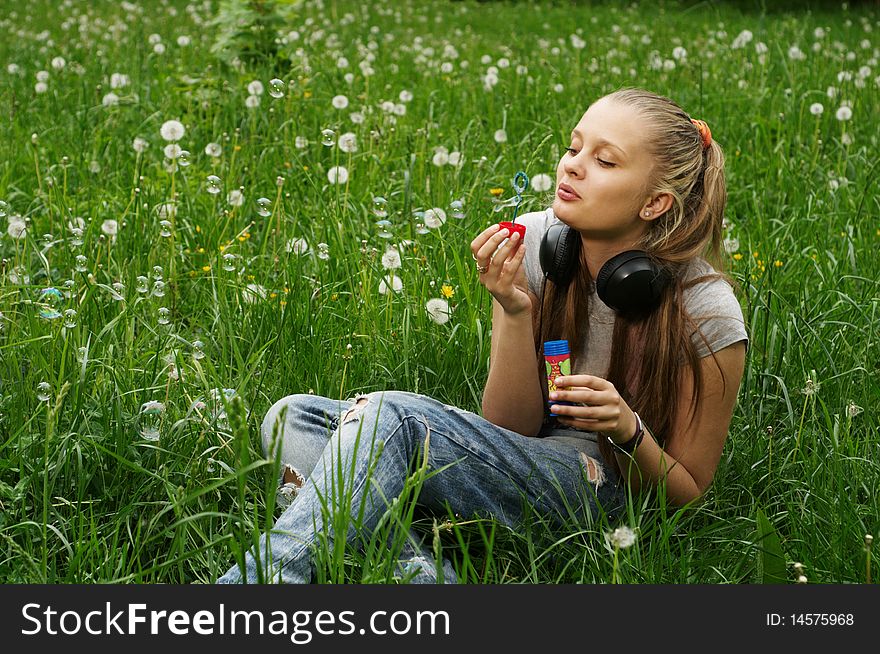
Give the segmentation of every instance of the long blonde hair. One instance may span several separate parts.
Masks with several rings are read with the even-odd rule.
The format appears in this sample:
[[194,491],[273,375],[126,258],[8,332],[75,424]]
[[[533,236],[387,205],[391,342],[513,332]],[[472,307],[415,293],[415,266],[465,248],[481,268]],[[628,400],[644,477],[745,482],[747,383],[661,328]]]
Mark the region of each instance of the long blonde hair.
[[[714,139],[704,150],[699,131],[685,111],[670,99],[642,89],[624,88],[605,96],[608,100],[632,107],[637,111],[645,137],[644,146],[653,158],[654,164],[644,195],[671,194],[673,207],[651,222],[637,247],[646,251],[671,278],[658,308],[644,319],[628,320],[618,315],[615,322],[607,377],[632,409],[640,414],[661,446],[665,443],[677,418],[679,381],[686,370],[691,373],[694,391],[690,407],[690,420],[699,402],[702,379],[698,355],[691,334],[700,334],[696,320],[685,311],[683,293],[688,288],[716,275],[703,276],[684,282],[684,272],[697,257],[705,257],[716,270],[721,270],[722,224],[726,202],[723,151]],[[542,343],[547,340],[568,339],[574,362],[581,356],[589,325],[589,304],[594,282],[587,267],[585,253],[582,247],[578,269],[568,286],[558,287],[549,280],[542,301],[542,315],[553,317],[535,331],[539,368],[543,370]],[[617,463],[608,443],[600,437],[599,444],[604,460],[617,469]]]

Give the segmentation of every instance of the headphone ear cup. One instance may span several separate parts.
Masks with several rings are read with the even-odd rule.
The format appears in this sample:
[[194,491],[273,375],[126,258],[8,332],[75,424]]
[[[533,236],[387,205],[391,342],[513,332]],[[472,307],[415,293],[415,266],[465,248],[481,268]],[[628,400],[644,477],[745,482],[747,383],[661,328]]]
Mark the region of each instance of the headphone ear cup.
[[667,276],[645,252],[640,250],[630,250],[617,255],[604,264],[596,279],[596,290],[601,301],[625,317],[645,316],[657,308],[668,281]]
[[547,278],[559,286],[565,286],[570,282],[578,261],[581,240],[577,231],[562,223],[555,223],[549,227],[542,237],[539,252],[539,262]]

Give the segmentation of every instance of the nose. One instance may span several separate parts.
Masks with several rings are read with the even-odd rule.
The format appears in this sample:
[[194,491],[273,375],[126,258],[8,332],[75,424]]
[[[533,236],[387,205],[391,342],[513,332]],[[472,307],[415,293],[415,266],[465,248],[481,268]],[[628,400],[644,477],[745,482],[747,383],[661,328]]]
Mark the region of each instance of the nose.
[[572,178],[579,179],[583,178],[583,167],[580,158],[580,153],[577,155],[564,157],[563,162],[563,169],[568,176]]

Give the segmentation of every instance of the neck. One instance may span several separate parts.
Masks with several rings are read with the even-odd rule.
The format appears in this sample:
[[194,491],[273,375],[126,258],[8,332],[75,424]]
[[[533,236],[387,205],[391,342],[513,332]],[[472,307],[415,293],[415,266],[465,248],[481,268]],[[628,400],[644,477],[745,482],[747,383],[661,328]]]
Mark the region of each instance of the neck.
[[599,272],[604,264],[613,257],[622,252],[635,249],[638,239],[631,236],[622,236],[614,239],[602,238],[597,238],[581,234],[581,245],[587,264],[588,269],[593,280],[597,279]]

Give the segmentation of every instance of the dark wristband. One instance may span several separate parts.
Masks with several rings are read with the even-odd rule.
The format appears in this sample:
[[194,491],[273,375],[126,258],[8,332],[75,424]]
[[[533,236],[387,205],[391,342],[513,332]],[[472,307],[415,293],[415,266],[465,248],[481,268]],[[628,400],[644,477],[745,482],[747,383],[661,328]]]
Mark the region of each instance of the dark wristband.
[[623,443],[615,443],[609,436],[608,439],[613,447],[629,455],[631,455],[640,444],[644,436],[644,429],[642,421],[638,414],[634,412],[634,415],[636,419],[636,430],[633,436]]

